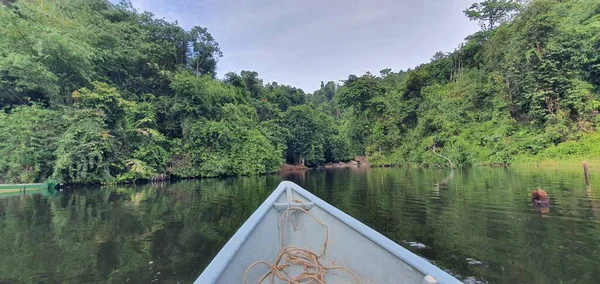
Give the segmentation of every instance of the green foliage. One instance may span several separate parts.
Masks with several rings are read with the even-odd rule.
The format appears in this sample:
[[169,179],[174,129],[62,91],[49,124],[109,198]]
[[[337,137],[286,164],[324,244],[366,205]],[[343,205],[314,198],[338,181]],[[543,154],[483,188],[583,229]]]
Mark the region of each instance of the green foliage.
[[303,105],[289,108],[285,114],[285,124],[290,130],[290,136],[287,142],[287,158],[291,163],[304,165],[317,164],[324,162],[324,129],[320,128],[321,126],[317,120],[314,109],[307,105]]
[[267,84],[265,87],[266,94],[265,94],[265,100],[271,102],[277,106],[280,110],[285,111],[290,107],[302,104],[304,104],[305,100],[305,95],[303,91],[299,89],[289,86],[284,85],[280,85],[275,82],[271,84]]
[[516,158],[516,163],[532,162],[555,161],[574,161],[579,163],[583,160],[587,159],[596,161],[600,153],[600,134],[596,133],[587,134],[578,139],[569,141],[559,144],[550,146],[542,150],[536,155],[529,155],[525,154],[521,155]]
[[355,80],[353,79],[348,79],[344,87],[342,88],[337,96],[337,99],[340,105],[345,108],[351,108],[357,112],[364,112],[373,107],[375,103],[373,99],[378,96],[381,96],[384,91],[379,85],[376,78],[372,76],[366,75]]
[[[236,145],[232,152],[234,155],[231,162],[235,168],[233,172],[234,174],[247,175],[269,173],[277,171],[282,163],[282,153],[281,149],[277,149],[261,132],[255,129],[248,132],[247,137],[243,143]],[[240,156],[235,156],[237,154]]]
[[200,117],[214,118],[218,116],[219,109],[224,103],[236,101],[237,95],[232,88],[217,81],[208,76],[204,76],[198,77],[190,72],[183,71],[177,73],[173,79],[171,86],[175,93],[169,112],[173,115],[178,115],[180,119]]
[[347,139],[341,135],[337,134],[339,135],[334,135],[329,137],[326,145],[325,154],[325,160],[333,162],[347,161],[355,157],[351,153],[349,144]]
[[[509,164],[527,157],[554,158],[545,152],[562,145],[576,145],[582,134],[595,131],[598,119],[598,103],[600,86],[595,76],[598,54],[591,49],[599,47],[598,32],[600,4],[594,1],[562,1],[538,0],[521,7],[514,1],[486,1],[475,4],[464,12],[473,19],[482,21],[486,31],[477,33],[467,38],[467,42],[454,52],[446,55],[438,53],[431,62],[408,72],[401,82],[389,85],[384,83],[389,71],[382,72],[382,78],[373,81],[385,88],[384,103],[376,112],[364,107],[360,113],[369,122],[361,126],[358,115],[347,116],[346,132],[352,141],[363,140],[362,146],[357,144],[358,152],[363,146],[373,165],[400,165],[404,164],[445,165],[445,161],[431,151],[433,147],[457,164]],[[365,94],[379,94],[379,90],[371,86]],[[593,155],[594,149],[583,147],[583,152]],[[350,105],[346,103],[347,110],[352,112]],[[370,98],[362,101],[377,101]],[[568,154],[559,157],[566,158]]]
[[134,178],[137,179],[145,179],[152,178],[154,173],[159,172],[164,174],[169,157],[168,152],[166,148],[168,144],[168,139],[161,132],[157,130],[156,108],[151,103],[145,102],[138,102],[129,104],[126,115],[126,130],[125,135],[126,139],[125,143],[129,146],[131,153],[131,160],[141,161],[140,165],[148,170],[144,171],[144,178]]
[[322,82],[320,89],[309,95],[294,87],[274,82],[265,83],[254,70],[225,74],[222,80],[215,79],[217,63],[222,54],[215,38],[204,27],[194,27],[189,31],[146,12],[138,14],[127,1],[117,4],[102,0],[31,1],[20,0],[0,5],[0,126],[1,182],[42,181],[49,177],[68,183],[131,182],[169,176],[185,178],[261,174],[277,171],[283,162],[313,166],[352,159],[356,155],[366,155],[372,165],[405,165],[448,166],[447,161],[435,153],[445,155],[458,165],[481,164],[509,164],[515,161],[583,156],[596,150],[592,147],[571,150],[595,135],[600,118],[600,2],[589,0],[542,0],[526,1],[488,0],[474,4],[464,12],[470,19],[480,21],[484,30],[469,36],[457,50],[449,53],[437,52],[430,62],[405,71],[394,72],[389,68],[381,70],[378,77],[370,73],[360,76],[351,75],[341,84]]
[[216,65],[219,58],[223,56],[218,44],[211,34],[207,30],[206,28],[195,26],[189,32],[190,41],[192,48],[192,54],[189,55],[191,60],[190,61],[191,68],[198,74],[208,74],[214,77],[216,73]]
[[108,84],[100,82],[92,82],[93,88],[92,90],[85,88],[73,92],[72,97],[74,101],[74,107],[79,108],[86,108],[96,110],[99,116],[103,117],[111,129],[122,127],[123,120],[125,115],[125,108],[128,101],[124,100],[119,93],[116,88],[107,86]]
[[226,104],[222,107],[220,119],[214,120],[208,120],[189,122],[184,126],[184,139],[173,148],[170,170],[175,175],[184,177],[199,176],[210,177],[232,175],[245,175],[269,173],[278,170],[282,160],[282,148],[273,142],[261,132],[257,114],[255,109],[247,105]]
[[518,10],[522,6],[517,1],[511,0],[487,0],[482,2],[473,4],[463,12],[471,20],[478,20],[483,29],[491,30],[511,16],[511,14]]
[[55,154],[57,158],[54,165],[53,178],[68,183],[95,183],[108,182],[112,181],[114,177],[111,173],[111,167],[119,166],[117,157],[118,149],[118,141],[109,132],[103,117],[93,110],[81,110],[64,115],[63,120],[67,121],[68,125],[65,131],[57,142]]
[[64,126],[59,119],[60,113],[55,111],[44,109],[38,106],[31,107],[18,107],[14,109],[9,113],[0,113],[0,155],[3,157],[0,160],[0,182],[9,183],[39,182],[43,181],[52,174],[55,157],[56,142],[62,134],[62,130]]
[[148,166],[145,162],[137,159],[130,159],[125,161],[125,164],[127,171],[121,174],[117,177],[117,181],[121,182],[125,182],[139,180],[144,180],[151,179],[155,174],[152,168]]

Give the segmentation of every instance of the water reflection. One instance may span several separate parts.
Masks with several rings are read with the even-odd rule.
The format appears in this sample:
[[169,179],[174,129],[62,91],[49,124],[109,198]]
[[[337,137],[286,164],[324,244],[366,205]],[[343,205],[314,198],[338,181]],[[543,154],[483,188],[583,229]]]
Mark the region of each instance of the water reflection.
[[54,283],[67,282],[81,283],[102,281],[117,282],[172,282],[193,280],[208,263],[224,243],[278,182],[279,178],[262,177],[251,179],[242,179],[190,181],[168,185],[163,184],[134,187],[107,187],[100,189],[74,190],[50,199],[40,196],[28,196],[0,199],[0,263],[0,282],[33,282],[42,281]]
[[[580,171],[526,168],[474,168],[453,171],[430,169],[377,169],[356,171],[350,168],[300,172],[289,172],[282,176],[197,180],[126,187],[119,186],[68,191],[55,196],[28,195],[0,199],[0,277],[0,282],[99,282],[186,283],[194,280],[228,239],[271,192],[282,179],[292,180],[380,232],[466,281],[487,281],[495,283],[520,283],[595,282],[600,276],[596,263],[600,260],[600,198],[591,190],[586,190]],[[544,187],[552,201],[551,208],[537,208],[531,205],[530,192],[537,187]]]

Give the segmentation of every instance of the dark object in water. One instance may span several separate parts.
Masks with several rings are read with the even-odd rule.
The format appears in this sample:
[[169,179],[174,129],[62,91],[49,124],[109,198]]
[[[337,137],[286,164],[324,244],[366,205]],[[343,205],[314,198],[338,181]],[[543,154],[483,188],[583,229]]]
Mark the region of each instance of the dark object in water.
[[591,189],[590,184],[590,177],[588,168],[587,161],[583,161],[584,175],[586,186],[586,187],[588,190]]
[[542,213],[549,213],[549,200],[548,196],[546,192],[540,188],[538,188],[538,189],[532,192],[531,197],[532,203],[536,209],[536,210],[541,212]]
[[542,203],[549,203],[549,199],[547,193],[543,190],[541,188],[537,188],[539,189],[533,191],[531,195],[532,197],[532,202],[537,204]]
[[540,212],[543,214],[545,214],[550,212],[550,208],[549,201],[542,201],[540,202],[533,202],[533,206],[535,207],[536,211]]

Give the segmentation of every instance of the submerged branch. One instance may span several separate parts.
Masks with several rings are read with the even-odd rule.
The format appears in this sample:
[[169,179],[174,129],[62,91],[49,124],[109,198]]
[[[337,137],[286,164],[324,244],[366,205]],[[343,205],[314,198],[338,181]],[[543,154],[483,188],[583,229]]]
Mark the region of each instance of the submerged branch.
[[434,145],[431,149],[433,153],[445,159],[450,163],[450,166],[453,170],[454,166],[454,165],[450,159],[443,155],[439,154],[435,151],[435,147]]

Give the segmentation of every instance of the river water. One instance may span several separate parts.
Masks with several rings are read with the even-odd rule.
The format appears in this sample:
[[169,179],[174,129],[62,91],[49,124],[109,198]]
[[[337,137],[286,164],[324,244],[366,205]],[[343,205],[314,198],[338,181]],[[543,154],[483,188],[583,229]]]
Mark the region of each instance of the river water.
[[[282,180],[294,181],[323,199],[466,282],[479,283],[596,283],[600,277],[600,184],[594,180],[600,173],[592,172],[592,190],[587,190],[580,169],[535,168],[480,168],[455,170],[387,168],[318,170],[270,176],[195,180],[134,186],[114,186],[68,190],[54,195],[27,195],[0,198],[0,283],[75,283],[98,282],[125,283],[189,283],[197,277],[229,238]],[[549,193],[551,204],[548,212],[542,212],[531,205],[529,193],[539,186]]]

